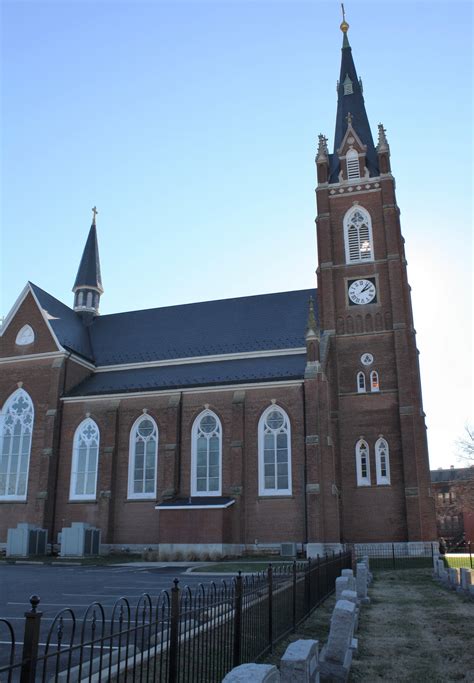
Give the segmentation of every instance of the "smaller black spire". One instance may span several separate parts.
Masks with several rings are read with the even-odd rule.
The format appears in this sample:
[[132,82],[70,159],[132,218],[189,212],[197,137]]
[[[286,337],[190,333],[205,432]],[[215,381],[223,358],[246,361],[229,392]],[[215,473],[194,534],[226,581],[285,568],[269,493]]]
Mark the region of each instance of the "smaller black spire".
[[95,206],[92,210],[93,214],[92,223],[82,256],[73,289],[75,295],[74,302],[74,310],[79,313],[83,314],[85,320],[90,321],[99,311],[99,304],[100,296],[104,291],[102,286],[96,224],[97,210]]

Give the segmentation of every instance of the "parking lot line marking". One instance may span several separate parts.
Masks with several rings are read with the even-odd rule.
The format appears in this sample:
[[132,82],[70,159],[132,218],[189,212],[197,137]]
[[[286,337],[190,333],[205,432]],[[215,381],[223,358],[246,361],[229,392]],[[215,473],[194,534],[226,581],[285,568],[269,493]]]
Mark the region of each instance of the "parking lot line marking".
[[[108,594],[94,593],[93,594],[81,593],[81,597],[90,596],[94,597],[98,597],[115,598],[116,596]],[[135,595],[127,593],[124,597],[131,598],[137,598],[141,597],[144,593],[137,594]],[[71,594],[64,593],[61,595],[67,597],[72,596],[77,597],[77,593]],[[151,595],[151,597],[158,597],[158,595]]]
[[[9,641],[1,641],[0,639],[0,645],[2,644],[6,644],[8,645],[12,643]],[[24,641],[17,641],[16,640],[15,645],[24,645]],[[39,642],[38,646],[44,647],[48,644]],[[104,650],[110,650],[110,645],[108,645],[103,647]],[[94,646],[93,649],[101,649],[101,646]],[[112,649],[119,649],[119,647],[117,646],[112,646]]]
[[[90,603],[84,604],[58,603],[54,603],[40,602],[40,610],[48,606],[58,607],[88,607]],[[23,602],[7,602],[6,605],[18,605],[23,606],[26,608],[29,606]]]

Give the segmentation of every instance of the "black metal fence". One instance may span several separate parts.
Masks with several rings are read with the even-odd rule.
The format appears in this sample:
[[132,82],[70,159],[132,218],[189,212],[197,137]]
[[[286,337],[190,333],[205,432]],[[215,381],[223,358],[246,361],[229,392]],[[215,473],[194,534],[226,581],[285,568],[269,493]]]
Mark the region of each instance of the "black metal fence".
[[230,669],[244,662],[255,661],[270,651],[276,642],[292,631],[334,590],[335,582],[342,569],[351,567],[351,552],[346,552],[276,567],[271,566],[263,573],[236,577],[216,583],[202,584],[193,589],[186,587],[181,590],[177,578],[171,590],[162,592],[154,602],[148,594],[143,594],[134,606],[124,597],[117,599],[108,618],[103,606],[98,601],[91,604],[79,619],[71,608],[62,609],[55,617],[47,633],[44,643],[40,643],[41,616],[40,599],[36,596],[30,597],[31,609],[25,613],[22,648],[16,643],[14,629],[6,619],[0,619],[0,639],[3,643],[0,670],[0,681],[27,683],[53,681],[72,683],[79,681],[131,681],[167,683],[211,683],[220,681]]
[[417,568],[428,568],[433,566],[433,559],[438,553],[438,548],[436,543],[401,543],[361,544],[355,545],[353,549],[354,557],[354,562],[358,561],[364,556],[368,556],[371,569],[394,569]]

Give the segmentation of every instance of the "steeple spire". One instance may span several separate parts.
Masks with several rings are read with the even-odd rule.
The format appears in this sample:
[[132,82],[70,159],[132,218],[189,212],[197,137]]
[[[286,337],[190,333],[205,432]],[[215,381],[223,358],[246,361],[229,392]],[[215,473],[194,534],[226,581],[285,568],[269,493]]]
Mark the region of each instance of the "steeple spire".
[[93,213],[92,222],[87,240],[84,249],[75,281],[72,292],[73,291],[75,295],[74,300],[74,310],[81,314],[85,323],[90,324],[94,316],[98,315],[99,311],[99,304],[100,296],[104,291],[102,286],[98,246],[96,224],[96,216],[98,212],[95,205],[92,210]]
[[366,156],[365,163],[371,177],[379,174],[377,156],[367,115],[362,90],[362,84],[357,74],[348,37],[349,26],[345,17],[344,5],[342,4],[343,20],[340,26],[343,36],[340,76],[337,89],[338,93],[338,99],[334,143],[334,152],[332,156],[329,182],[338,182],[340,168],[339,151],[350,124],[363,145],[366,146]]

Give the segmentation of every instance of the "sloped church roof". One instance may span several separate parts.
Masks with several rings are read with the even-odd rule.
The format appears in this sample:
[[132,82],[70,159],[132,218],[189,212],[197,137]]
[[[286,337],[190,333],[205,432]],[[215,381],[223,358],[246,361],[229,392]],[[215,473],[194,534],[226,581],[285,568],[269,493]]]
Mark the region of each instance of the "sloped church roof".
[[[98,372],[73,390],[72,395],[84,395],[232,383],[301,378],[305,367],[305,354],[304,350],[309,298],[317,296],[315,290],[310,289],[173,306],[101,316],[96,317],[90,326],[84,325],[80,315],[32,283],[32,289],[60,344],[67,349],[102,368],[111,368],[106,372]],[[228,354],[260,354],[260,352],[277,352],[267,356],[235,359],[229,358]],[[152,364],[157,362],[163,363],[158,367],[135,367],[139,364]],[[199,361],[209,356],[214,357],[212,362]],[[198,359],[194,363],[188,359]]]

